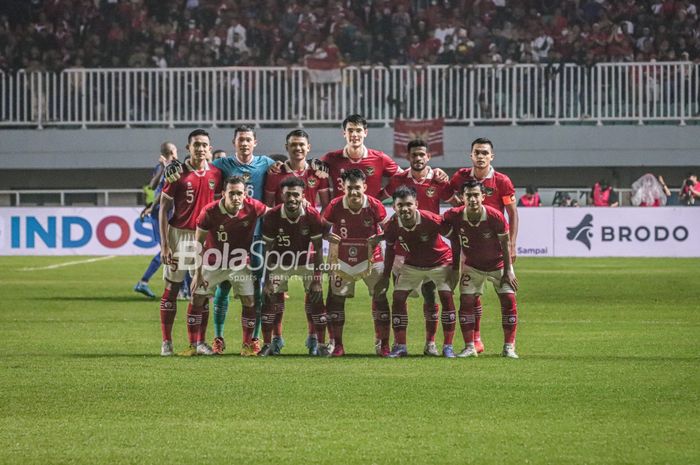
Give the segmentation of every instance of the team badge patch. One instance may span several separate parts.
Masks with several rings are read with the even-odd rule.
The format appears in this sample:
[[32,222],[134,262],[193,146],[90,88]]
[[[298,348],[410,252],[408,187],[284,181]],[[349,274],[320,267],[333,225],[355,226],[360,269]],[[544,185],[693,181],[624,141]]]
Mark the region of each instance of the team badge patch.
[[314,188],[317,183],[318,179],[314,177],[310,177],[307,179],[307,183],[309,187]]
[[492,237],[492,233],[489,231],[486,232],[482,234],[482,235],[484,239],[490,239]]
[[429,239],[429,235],[426,233],[421,233],[419,237],[421,242],[427,242]]
[[213,190],[215,189],[215,180],[211,179],[208,181],[210,189]]
[[372,225],[373,221],[371,218],[367,218],[363,219],[363,225],[366,227],[370,227]]
[[302,228],[300,231],[301,235],[306,236],[308,236],[310,232],[311,231],[307,228]]
[[436,193],[436,192],[435,188],[431,187],[428,187],[426,191],[426,196],[430,198],[434,197]]
[[488,187],[484,186],[485,194],[486,196],[490,196],[493,195],[494,191],[494,188],[490,187]]
[[243,227],[247,227],[249,225],[249,221],[246,220],[242,222]]
[[349,247],[348,252],[348,256],[352,258],[353,258],[357,257],[358,253],[358,249],[355,247]]
[[245,173],[242,174],[242,178],[246,184],[247,183],[250,181],[251,177],[250,173],[245,172]]
[[368,167],[367,166],[366,171],[367,176],[373,176],[375,172],[375,171],[374,167]]

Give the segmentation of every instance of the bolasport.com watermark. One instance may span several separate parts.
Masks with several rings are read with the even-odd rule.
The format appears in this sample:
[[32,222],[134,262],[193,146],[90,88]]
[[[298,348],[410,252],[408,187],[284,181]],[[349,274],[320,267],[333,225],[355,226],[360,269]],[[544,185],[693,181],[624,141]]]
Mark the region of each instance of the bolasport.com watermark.
[[[240,248],[230,248],[229,243],[224,243],[221,250],[214,248],[203,250],[202,244],[197,241],[184,241],[179,243],[177,248],[173,255],[174,262],[177,263],[177,268],[191,270],[201,268],[208,271],[223,270],[229,270],[233,272],[247,270],[255,273],[264,268],[269,273],[278,273],[305,269],[311,272],[314,271],[314,250],[311,245],[304,251],[295,251],[287,250],[282,252],[274,250],[264,251],[264,241],[256,241],[252,243],[250,249]],[[335,271],[339,269],[339,264],[320,263],[318,271],[325,272]]]

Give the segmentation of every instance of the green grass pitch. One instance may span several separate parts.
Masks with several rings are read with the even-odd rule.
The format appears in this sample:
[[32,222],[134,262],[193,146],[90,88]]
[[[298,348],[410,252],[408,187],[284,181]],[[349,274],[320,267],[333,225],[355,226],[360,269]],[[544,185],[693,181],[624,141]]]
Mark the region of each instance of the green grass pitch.
[[[234,302],[227,326],[228,356],[161,359],[158,302],[146,300],[131,290],[149,260],[145,257],[118,258],[48,270],[23,270],[80,259],[70,257],[0,258],[0,336],[0,464],[329,464],[695,464],[700,463],[700,284],[697,259],[519,259],[516,266],[520,280],[518,350],[521,360],[506,360],[497,355],[501,348],[500,316],[492,290],[486,294],[483,327],[486,355],[469,361],[422,357],[423,324],[419,301],[411,299],[408,359],[384,360],[373,355],[370,304],[362,284],[358,297],[349,302],[345,345],[349,355],[342,359],[308,358],[303,347],[305,328],[300,289],[293,286],[286,313],[286,349],[276,358],[242,358],[234,354],[240,343],[240,306]],[[175,328],[176,350],[184,348],[186,305],[181,301]],[[161,292],[160,280],[154,280],[154,290]]]

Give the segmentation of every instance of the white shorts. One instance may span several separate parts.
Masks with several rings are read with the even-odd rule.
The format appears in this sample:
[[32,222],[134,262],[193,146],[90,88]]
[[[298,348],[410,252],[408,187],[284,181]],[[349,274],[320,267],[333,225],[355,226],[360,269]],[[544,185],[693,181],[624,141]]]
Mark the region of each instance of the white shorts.
[[205,266],[202,271],[204,280],[208,282],[207,288],[200,287],[194,293],[198,295],[213,295],[218,285],[225,281],[230,281],[232,292],[234,296],[253,296],[255,287],[255,277],[252,271],[247,266],[240,270],[224,269],[213,269]]
[[[330,290],[333,295],[345,297],[354,297],[355,285],[355,281],[347,280],[331,271],[329,278],[329,284]],[[369,295],[374,296],[374,287],[381,277],[384,271],[384,262],[376,262],[371,265],[371,273],[362,279],[368,287]]]
[[501,286],[501,279],[503,275],[503,270],[489,271],[483,271],[464,265],[463,266],[462,272],[459,283],[461,294],[476,295],[482,295],[485,283],[488,279],[493,285],[495,290],[498,294],[513,294],[516,292],[508,285]]
[[178,260],[178,254],[184,253],[192,257],[196,254],[195,235],[194,231],[176,228],[168,226],[168,242],[174,261],[177,261],[177,265],[164,265],[163,272],[164,279],[171,282],[180,283],[184,281],[186,273],[190,270],[194,274],[195,263],[192,259],[186,262],[182,259]]
[[410,265],[404,264],[401,269],[400,273],[397,280],[394,284],[394,290],[405,291],[414,291],[421,288],[422,284],[431,281],[435,284],[437,291],[452,291],[449,280],[451,269],[451,265],[442,266],[431,268],[423,268]]
[[308,292],[313,279],[314,272],[313,267],[309,268],[305,266],[299,266],[288,270],[280,269],[273,271],[268,271],[267,279],[271,281],[273,285],[273,293],[280,293],[288,291],[288,283],[291,278],[295,277],[303,283],[305,292]]

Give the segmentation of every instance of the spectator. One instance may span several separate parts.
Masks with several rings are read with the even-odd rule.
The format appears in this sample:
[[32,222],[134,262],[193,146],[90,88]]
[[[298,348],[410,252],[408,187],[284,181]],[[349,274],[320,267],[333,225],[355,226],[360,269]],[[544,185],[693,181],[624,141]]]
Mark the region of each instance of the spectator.
[[609,184],[608,181],[603,179],[595,183],[591,191],[592,205],[602,207],[619,207],[618,195]]
[[632,191],[631,204],[634,206],[661,206],[666,205],[668,196],[670,196],[670,191],[666,185],[662,177],[656,178],[652,173],[647,173],[642,176],[631,185]]
[[527,207],[538,207],[542,205],[542,203],[538,191],[537,187],[531,185],[526,187],[526,194],[520,197],[518,202],[518,206]]
[[698,179],[696,174],[690,173],[684,181],[683,181],[679,196],[681,204],[689,206],[695,205],[698,198],[700,198],[700,186],[698,183]]

